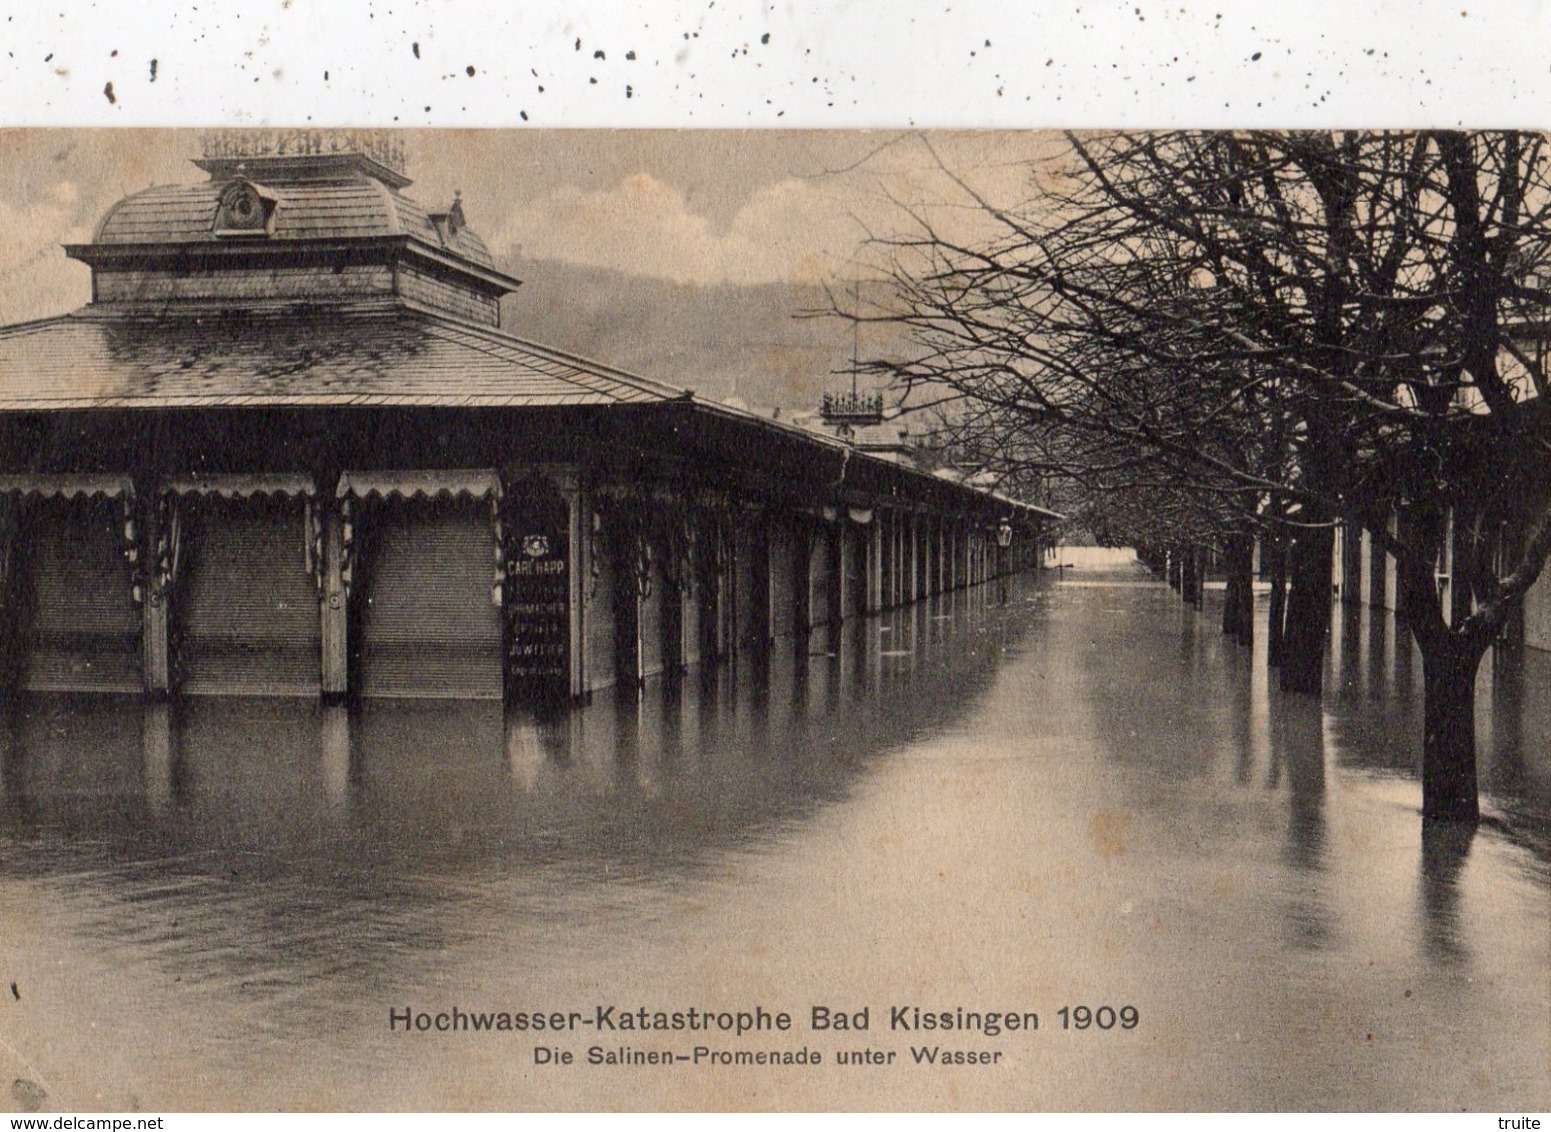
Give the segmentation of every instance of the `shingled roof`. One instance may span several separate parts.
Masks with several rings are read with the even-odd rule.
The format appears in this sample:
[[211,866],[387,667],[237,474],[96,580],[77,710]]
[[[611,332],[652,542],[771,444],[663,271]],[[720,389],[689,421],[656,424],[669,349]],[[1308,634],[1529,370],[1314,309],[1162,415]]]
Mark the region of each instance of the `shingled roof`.
[[[276,199],[272,240],[283,243],[307,240],[407,236],[433,248],[445,248],[482,267],[492,268],[496,265],[483,240],[465,225],[454,229],[434,224],[427,209],[380,181],[363,175],[331,180],[284,180],[268,177],[263,183]],[[212,180],[204,183],[158,186],[128,196],[115,205],[100,222],[92,243],[95,247],[215,244],[222,242],[212,233],[212,217],[227,182]]]
[[680,399],[680,390],[487,329],[398,303],[249,313],[211,311],[136,318],[105,316],[88,308],[76,314],[0,329],[0,411],[238,406],[522,406],[630,404]]

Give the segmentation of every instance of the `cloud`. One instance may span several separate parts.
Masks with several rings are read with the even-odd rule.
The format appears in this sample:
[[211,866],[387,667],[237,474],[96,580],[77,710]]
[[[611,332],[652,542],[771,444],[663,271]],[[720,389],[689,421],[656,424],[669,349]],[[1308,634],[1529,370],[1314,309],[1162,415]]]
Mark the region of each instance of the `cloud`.
[[0,322],[9,323],[63,313],[83,305],[90,297],[89,273],[85,267],[66,258],[60,245],[90,241],[91,227],[83,223],[81,196],[75,183],[67,180],[54,183],[45,194],[23,205],[0,198]]
[[695,209],[683,190],[651,174],[639,171],[606,190],[586,190],[564,185],[508,211],[492,241],[496,252],[613,270],[689,285],[733,284],[747,286],[783,282],[811,283],[841,268],[857,244],[861,230],[820,188],[794,177],[757,187],[725,224]]

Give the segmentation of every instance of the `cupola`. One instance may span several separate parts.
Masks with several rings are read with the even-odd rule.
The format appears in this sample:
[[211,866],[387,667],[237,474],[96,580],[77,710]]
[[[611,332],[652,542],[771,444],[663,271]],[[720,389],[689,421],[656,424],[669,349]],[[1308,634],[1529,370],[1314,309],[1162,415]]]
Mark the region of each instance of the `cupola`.
[[108,210],[89,244],[66,246],[67,253],[93,268],[93,305],[120,310],[149,307],[162,314],[185,308],[195,310],[331,304],[402,303],[488,326],[499,326],[500,299],[520,283],[498,269],[484,242],[468,226],[460,193],[445,210],[432,212],[402,193],[409,185],[402,139],[384,131],[224,131],[204,136],[202,156],[194,163],[209,175],[205,182],[155,187],[129,196]]

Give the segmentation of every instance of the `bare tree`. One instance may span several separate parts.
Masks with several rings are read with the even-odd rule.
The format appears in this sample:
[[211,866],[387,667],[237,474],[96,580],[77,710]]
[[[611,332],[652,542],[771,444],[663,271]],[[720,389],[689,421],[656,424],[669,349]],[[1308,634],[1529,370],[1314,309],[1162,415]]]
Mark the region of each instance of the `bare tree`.
[[[1425,815],[1469,819],[1478,814],[1472,694],[1478,664],[1542,569],[1551,545],[1546,499],[1526,509],[1522,482],[1548,455],[1546,375],[1520,339],[1544,322],[1547,298],[1537,283],[1551,233],[1551,182],[1542,138],[1518,133],[1170,133],[1072,136],[1064,160],[1036,172],[1029,200],[1002,207],[957,181],[990,233],[966,238],[945,231],[934,212],[906,207],[901,233],[873,241],[890,284],[886,297],[843,314],[893,325],[909,345],[869,364],[915,398],[953,402],[960,426],[1011,464],[1024,462],[1119,500],[1187,494],[1237,532],[1278,529],[1290,542],[1292,584],[1280,668],[1284,689],[1318,693],[1330,607],[1331,546],[1337,522],[1359,523],[1396,561],[1407,622],[1423,656],[1427,697],[1422,759]],[[1450,529],[1456,546],[1451,608],[1444,610],[1434,575]]]

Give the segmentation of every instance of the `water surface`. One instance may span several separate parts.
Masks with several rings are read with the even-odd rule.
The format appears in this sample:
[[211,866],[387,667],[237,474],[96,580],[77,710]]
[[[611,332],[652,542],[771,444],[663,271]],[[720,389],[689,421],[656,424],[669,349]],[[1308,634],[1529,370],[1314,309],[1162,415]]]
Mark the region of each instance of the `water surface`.
[[[8,721],[0,814],[0,908],[4,908],[0,1068],[56,1109],[829,1107],[1510,1109],[1543,1104],[1551,1078],[1551,657],[1484,669],[1478,701],[1487,820],[1478,831],[1422,830],[1416,774],[1420,664],[1384,614],[1336,620],[1325,703],[1279,695],[1262,662],[1218,633],[1214,606],[1195,614],[1130,563],[1076,569],[950,597],[771,657],[548,720],[503,714],[491,704],[370,704],[354,715],[288,700],[195,700],[167,709],[128,699],[30,698]],[[535,1066],[532,1035],[393,1033],[391,1009],[578,1010],[606,1006],[787,1010],[795,1028],[767,1039],[614,1034],[605,1047],[820,1050],[819,1067],[621,1068]],[[1039,1012],[1037,1033],[949,1036],[890,1033],[890,1005]],[[1061,1031],[1059,1009],[1135,1006],[1136,1029]],[[1002,1053],[996,1064],[920,1068],[908,1054],[923,1043]],[[810,1033],[811,1006],[871,1013],[868,1033]],[[835,1053],[866,1048],[897,1054],[893,1065],[836,1065]],[[584,1060],[590,1030],[553,1042]]]

